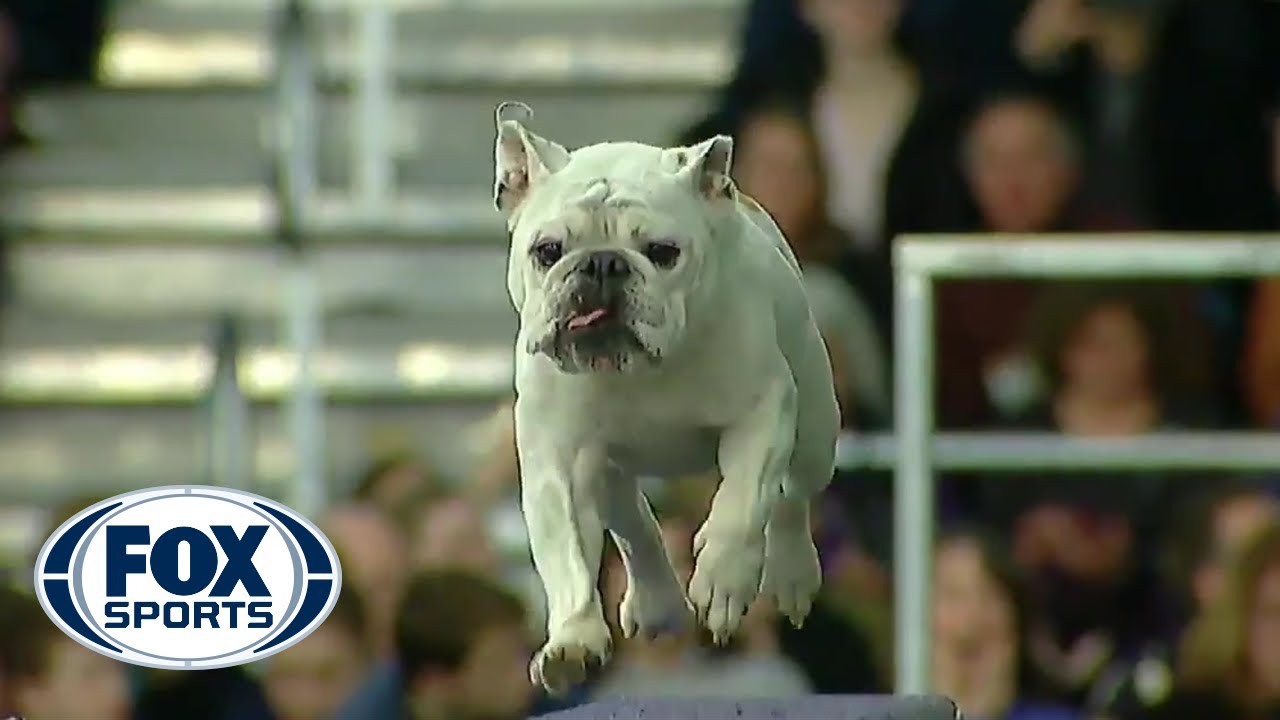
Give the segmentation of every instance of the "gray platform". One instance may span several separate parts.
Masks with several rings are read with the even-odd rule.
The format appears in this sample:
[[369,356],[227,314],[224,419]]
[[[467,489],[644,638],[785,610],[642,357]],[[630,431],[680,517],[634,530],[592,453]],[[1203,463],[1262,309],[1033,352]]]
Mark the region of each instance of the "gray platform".
[[847,696],[813,696],[789,700],[736,702],[730,701],[627,701],[591,704],[567,711],[539,716],[538,720],[937,720],[961,720],[961,713],[950,700],[941,697]]

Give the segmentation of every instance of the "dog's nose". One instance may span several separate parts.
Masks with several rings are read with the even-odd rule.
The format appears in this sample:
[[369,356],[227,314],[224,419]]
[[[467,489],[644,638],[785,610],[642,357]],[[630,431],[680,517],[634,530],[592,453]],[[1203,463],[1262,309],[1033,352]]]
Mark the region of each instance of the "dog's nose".
[[614,281],[624,278],[630,273],[631,268],[625,257],[621,252],[613,250],[603,250],[590,253],[579,263],[577,270],[589,278],[598,282]]

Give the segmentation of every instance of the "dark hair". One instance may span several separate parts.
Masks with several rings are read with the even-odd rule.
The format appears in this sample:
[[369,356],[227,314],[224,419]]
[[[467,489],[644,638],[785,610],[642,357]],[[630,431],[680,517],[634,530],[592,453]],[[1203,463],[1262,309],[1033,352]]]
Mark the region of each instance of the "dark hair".
[[740,146],[747,142],[746,130],[753,122],[763,119],[781,119],[794,125],[804,137],[807,152],[819,179],[824,179],[826,175],[823,156],[819,141],[814,129],[812,114],[806,105],[782,95],[775,95],[765,97],[744,109],[743,113],[738,117],[731,133]]
[[[828,72],[821,39],[803,16],[800,7],[802,0],[754,0],[748,4],[742,31],[742,49],[730,80],[722,91],[718,103],[728,117],[737,117],[764,97],[783,95],[808,103]],[[904,22],[900,16],[893,31],[892,44],[913,64],[921,64],[924,48],[912,44]]]
[[1011,612],[1017,650],[1016,671],[1020,696],[1027,693],[1039,685],[1041,679],[1027,650],[1029,638],[1033,624],[1031,591],[1029,582],[1016,562],[1009,548],[999,537],[984,529],[973,526],[957,526],[942,531],[936,541],[935,558],[941,549],[949,545],[968,543],[973,544],[978,549],[983,570],[1007,601]]
[[1202,343],[1178,343],[1175,339],[1180,328],[1177,298],[1164,285],[1151,282],[1094,281],[1056,283],[1046,288],[1030,314],[1029,344],[1036,363],[1053,390],[1060,389],[1064,380],[1060,363],[1062,353],[1084,321],[1098,309],[1119,304],[1131,312],[1145,336],[1149,377],[1152,391],[1164,398],[1174,393],[1183,394],[1197,387],[1201,379],[1196,370],[1203,367],[1192,348]]
[[[813,176],[814,192],[812,211],[806,226],[797,230],[804,237],[787,237],[799,255],[807,255],[801,248],[815,239],[825,244],[815,249],[825,260],[842,243],[833,237],[827,211],[828,175],[826,159],[814,128],[812,114],[806,104],[784,94],[773,94],[760,97],[732,116],[709,115],[681,133],[677,144],[688,146],[697,144],[717,134],[730,134],[735,140],[735,158],[751,150],[751,139],[748,132],[754,122],[773,120],[790,124],[799,133],[806,160]],[[800,257],[802,263],[812,258]]]
[[0,591],[0,669],[7,678],[30,679],[41,676],[48,668],[51,648],[62,634],[45,613],[34,596],[27,592],[11,585],[6,585]]
[[526,612],[519,599],[484,577],[462,570],[442,570],[422,573],[411,580],[400,606],[395,625],[395,640],[400,662],[407,680],[426,670],[458,671],[464,663],[473,646],[486,631],[502,627],[523,627]]
[[995,108],[1007,106],[1030,106],[1043,111],[1054,123],[1056,132],[1061,136],[1065,151],[1078,158],[1083,135],[1082,130],[1066,107],[1054,98],[1034,88],[1018,84],[1008,84],[986,93],[975,102],[968,113],[961,135],[960,158],[962,167],[968,167],[971,137],[978,123]]

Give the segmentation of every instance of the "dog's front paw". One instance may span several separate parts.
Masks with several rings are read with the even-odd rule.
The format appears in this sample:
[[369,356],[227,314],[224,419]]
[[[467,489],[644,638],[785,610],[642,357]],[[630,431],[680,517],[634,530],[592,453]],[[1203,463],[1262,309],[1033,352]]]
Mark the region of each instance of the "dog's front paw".
[[730,532],[719,532],[705,524],[695,539],[696,560],[688,594],[701,622],[712,634],[715,642],[722,644],[728,641],[740,626],[742,618],[759,593],[764,559],[764,538],[750,533]]
[[663,634],[679,634],[692,626],[692,613],[683,590],[673,576],[668,579],[647,581],[642,578],[628,578],[628,586],[619,607],[620,630],[627,639],[638,635],[649,640]]
[[771,526],[767,535],[766,554],[762,585],[762,593],[773,600],[779,613],[785,615],[796,628],[801,627],[811,608],[822,582],[822,573],[818,554],[807,525],[796,528]]
[[590,668],[600,666],[607,662],[612,650],[608,625],[600,618],[569,621],[554,630],[546,643],[535,655],[530,664],[530,678],[533,683],[542,687],[551,695],[560,695],[584,681]]

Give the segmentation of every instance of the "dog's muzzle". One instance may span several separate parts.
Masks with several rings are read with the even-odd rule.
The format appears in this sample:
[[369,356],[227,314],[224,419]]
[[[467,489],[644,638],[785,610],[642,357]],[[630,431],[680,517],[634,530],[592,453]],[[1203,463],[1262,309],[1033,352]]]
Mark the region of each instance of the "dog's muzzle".
[[546,339],[540,348],[567,370],[620,369],[627,364],[631,355],[645,351],[628,324],[626,292],[634,271],[624,254],[613,250],[593,251],[581,258],[566,281],[567,285],[557,316],[555,331]]
[[625,286],[632,272],[629,262],[620,252],[609,250],[591,252],[580,260],[571,277],[572,288],[564,315],[564,328],[571,332],[589,332],[597,328],[615,324],[624,308]]

